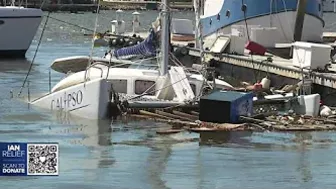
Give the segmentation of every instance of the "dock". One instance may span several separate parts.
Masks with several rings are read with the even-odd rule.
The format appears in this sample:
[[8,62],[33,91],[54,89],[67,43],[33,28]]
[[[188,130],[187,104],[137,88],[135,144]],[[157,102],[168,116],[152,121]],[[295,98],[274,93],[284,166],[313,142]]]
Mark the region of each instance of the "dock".
[[[272,82],[272,86],[276,86],[293,85],[300,81],[303,73],[311,79],[313,83],[312,93],[319,93],[325,104],[334,106],[336,103],[333,99],[336,93],[336,65],[331,63],[327,70],[313,70],[315,71],[301,70],[300,68],[293,66],[292,59],[287,59],[271,54],[267,54],[264,56],[253,55],[253,56],[247,54],[239,55],[224,53],[217,54],[209,51],[205,51],[205,56],[206,62],[213,60],[219,63],[219,71],[222,76],[232,76],[230,77],[238,78],[243,81],[254,82],[258,82],[255,80],[261,80],[263,77],[268,76]],[[195,43],[194,41],[186,42],[172,42],[174,50],[184,49],[184,57],[181,56],[182,62],[190,61],[199,62],[200,53],[198,49],[188,46],[188,43]],[[336,33],[328,32],[323,35],[328,41],[335,41],[336,37]]]
[[[160,7],[160,2],[156,1],[121,1],[107,0],[103,0],[101,3],[102,6],[115,10],[115,9],[132,10],[158,10]],[[193,6],[191,2],[171,2],[169,6],[169,7],[173,9],[184,10],[189,10],[193,9]]]

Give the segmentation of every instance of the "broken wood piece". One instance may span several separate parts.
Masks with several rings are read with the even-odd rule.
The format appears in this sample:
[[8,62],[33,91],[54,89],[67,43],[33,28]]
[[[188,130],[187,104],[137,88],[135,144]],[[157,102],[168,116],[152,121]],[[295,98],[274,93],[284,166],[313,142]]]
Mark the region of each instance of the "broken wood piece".
[[165,117],[170,117],[176,119],[178,119],[186,121],[192,121],[194,120],[181,116],[177,115],[162,111],[158,110],[155,111],[155,112],[160,115],[167,116]]
[[174,115],[175,114],[181,116],[186,117],[193,120],[197,120],[200,118],[197,116],[191,115],[186,113],[174,110],[172,111]]
[[243,121],[253,123],[264,123],[265,121],[260,119],[243,116],[238,117]]
[[317,121],[321,121],[327,124],[335,124],[336,126],[336,120],[325,119],[321,118],[312,118],[312,119]]
[[260,125],[253,123],[249,123],[250,126],[257,128],[263,131],[267,130],[267,129]]
[[240,127],[244,127],[248,125],[244,123],[243,124],[239,124],[223,123],[216,123],[206,122],[202,122],[201,125],[201,127],[210,128],[212,128],[220,130],[232,130],[236,129]]
[[165,116],[154,113],[147,111],[143,110],[139,110],[139,113],[145,115],[150,116],[157,117],[165,119],[172,119],[172,118]]
[[268,117],[266,116],[277,115],[278,113],[278,111],[268,111],[270,112],[261,113],[253,115],[252,118],[258,119]]
[[199,127],[199,124],[195,122],[184,121],[178,120],[166,119],[162,119],[160,118],[147,116],[134,114],[129,114],[130,117],[139,118],[141,118],[147,120],[156,121],[170,124],[174,126],[174,127],[181,128],[186,126],[191,127]]
[[199,116],[199,112],[194,111],[190,111],[190,115],[191,114],[198,117]]
[[182,131],[181,129],[168,129],[166,130],[159,130],[155,132],[158,134],[162,134],[160,135],[169,134],[174,134],[178,133]]

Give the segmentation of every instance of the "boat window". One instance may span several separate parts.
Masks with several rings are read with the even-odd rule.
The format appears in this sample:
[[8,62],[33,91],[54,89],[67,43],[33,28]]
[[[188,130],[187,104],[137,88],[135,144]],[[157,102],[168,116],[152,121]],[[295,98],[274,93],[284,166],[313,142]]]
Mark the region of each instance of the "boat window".
[[140,80],[136,80],[135,83],[135,94],[140,95],[144,93],[145,92],[149,95],[155,95],[155,82],[153,81]]
[[118,93],[127,93],[127,80],[122,80],[114,79],[116,80],[111,80],[112,86],[114,91]]
[[230,15],[230,10],[227,10],[226,13],[226,17],[228,17],[229,19]]
[[0,25],[4,24],[5,22],[2,20],[0,20]]
[[319,11],[321,11],[321,3],[319,3],[318,8]]

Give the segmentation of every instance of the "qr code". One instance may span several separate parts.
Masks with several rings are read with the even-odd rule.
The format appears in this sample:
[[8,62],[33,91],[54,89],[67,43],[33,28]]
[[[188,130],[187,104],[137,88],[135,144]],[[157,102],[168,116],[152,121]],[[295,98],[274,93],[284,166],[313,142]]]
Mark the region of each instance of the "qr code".
[[27,145],[28,151],[27,159],[28,167],[28,171],[27,175],[58,175],[58,153],[59,149],[58,144],[29,144]]

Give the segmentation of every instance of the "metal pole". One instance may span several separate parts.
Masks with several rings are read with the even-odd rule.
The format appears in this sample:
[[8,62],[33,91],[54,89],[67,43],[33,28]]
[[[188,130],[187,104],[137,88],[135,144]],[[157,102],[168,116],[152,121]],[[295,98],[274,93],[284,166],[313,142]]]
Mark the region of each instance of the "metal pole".
[[168,7],[169,0],[162,0],[162,5],[163,7],[161,13],[161,25],[162,29],[161,34],[161,46],[162,62],[160,72],[161,75],[166,75],[168,71],[168,63],[169,59],[168,55],[169,51],[169,26],[170,28],[169,21],[169,11],[167,5]]
[[30,83],[28,79],[27,85],[27,89],[28,103],[28,110],[30,107]]
[[304,20],[305,15],[306,11],[307,0],[298,0],[297,7],[297,13],[295,23],[294,37],[294,41],[301,41],[303,28]]
[[204,62],[204,57],[203,55],[204,51],[203,46],[203,42],[202,27],[200,19],[201,14],[200,9],[200,0],[193,0],[194,4],[195,18],[195,27],[196,25],[195,33],[195,37],[196,47],[199,48],[201,56],[200,55],[201,60],[201,64],[205,63]]
[[51,91],[51,71],[49,67],[49,94]]

